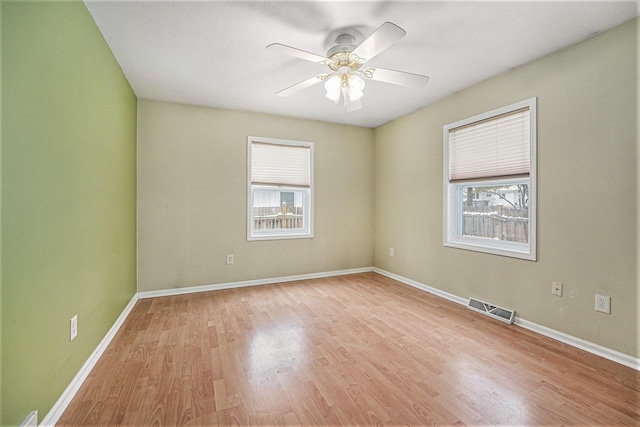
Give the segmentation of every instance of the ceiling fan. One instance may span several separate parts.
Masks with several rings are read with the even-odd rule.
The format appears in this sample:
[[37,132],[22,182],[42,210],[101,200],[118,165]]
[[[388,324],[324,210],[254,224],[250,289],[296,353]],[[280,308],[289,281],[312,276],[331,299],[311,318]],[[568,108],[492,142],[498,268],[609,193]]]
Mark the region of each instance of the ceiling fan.
[[326,96],[337,104],[342,100],[347,111],[355,111],[362,107],[361,100],[366,79],[410,87],[424,87],[429,80],[428,76],[376,67],[366,67],[365,63],[404,37],[406,33],[402,28],[390,22],[385,22],[359,45],[355,46],[355,37],[347,33],[339,35],[335,40],[336,45],[327,52],[326,57],[278,43],[268,45],[267,49],[284,53],[305,60],[329,66],[330,72],[314,76],[275,93],[280,96],[285,97],[323,81],[326,91]]

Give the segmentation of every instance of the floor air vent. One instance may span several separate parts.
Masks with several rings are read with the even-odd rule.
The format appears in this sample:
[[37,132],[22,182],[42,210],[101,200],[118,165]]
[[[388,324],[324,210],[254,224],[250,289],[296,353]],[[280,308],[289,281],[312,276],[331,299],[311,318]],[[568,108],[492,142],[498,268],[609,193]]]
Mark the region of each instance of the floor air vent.
[[514,311],[493,305],[474,298],[470,298],[468,303],[467,308],[472,310],[486,315],[509,324],[512,324],[514,319]]

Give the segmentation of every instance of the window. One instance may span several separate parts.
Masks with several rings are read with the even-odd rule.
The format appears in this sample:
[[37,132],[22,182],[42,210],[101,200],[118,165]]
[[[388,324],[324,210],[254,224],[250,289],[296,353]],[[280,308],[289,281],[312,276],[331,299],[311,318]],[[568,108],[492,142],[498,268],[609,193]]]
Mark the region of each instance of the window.
[[536,97],[447,125],[443,127],[444,150],[444,246],[465,249],[536,261]]
[[313,143],[252,137],[248,137],[248,179],[247,240],[258,240],[306,238],[313,237]]

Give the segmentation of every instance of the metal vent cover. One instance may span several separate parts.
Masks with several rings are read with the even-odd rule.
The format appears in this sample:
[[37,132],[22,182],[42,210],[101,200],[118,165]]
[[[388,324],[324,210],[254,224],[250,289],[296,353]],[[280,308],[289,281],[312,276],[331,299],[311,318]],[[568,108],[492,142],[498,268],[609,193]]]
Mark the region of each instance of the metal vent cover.
[[513,323],[515,314],[514,310],[503,308],[480,300],[472,297],[468,300],[467,308],[509,324]]

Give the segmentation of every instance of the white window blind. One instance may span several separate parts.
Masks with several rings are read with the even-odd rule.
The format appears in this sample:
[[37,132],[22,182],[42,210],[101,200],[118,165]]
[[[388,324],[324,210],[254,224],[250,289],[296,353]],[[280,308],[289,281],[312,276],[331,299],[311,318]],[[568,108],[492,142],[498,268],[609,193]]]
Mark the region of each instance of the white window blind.
[[251,185],[273,185],[308,188],[310,187],[311,150],[309,146],[286,145],[269,143],[264,143],[253,141],[251,147]]
[[449,130],[450,164],[450,182],[456,182],[481,179],[497,179],[513,177],[524,177],[530,174],[530,116],[529,108],[527,107],[516,111]]

